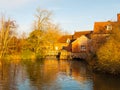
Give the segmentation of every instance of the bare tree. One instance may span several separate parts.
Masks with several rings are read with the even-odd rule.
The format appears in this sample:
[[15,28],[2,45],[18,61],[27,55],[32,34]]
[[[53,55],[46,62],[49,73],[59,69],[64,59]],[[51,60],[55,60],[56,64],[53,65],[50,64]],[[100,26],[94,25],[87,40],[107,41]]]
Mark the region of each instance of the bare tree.
[[0,31],[0,58],[2,58],[6,53],[7,55],[7,52],[9,48],[9,44],[12,37],[13,37],[15,28],[16,28],[15,23],[16,22],[9,20],[11,19],[5,20],[5,18],[3,15],[1,19],[1,23],[0,28],[1,26]]
[[48,24],[49,26],[50,20],[51,12],[50,12],[47,10],[45,10],[38,8],[36,12],[37,12],[35,15],[36,21],[35,19],[34,28],[36,30],[43,30],[47,29]]
[[51,22],[51,18],[50,15],[51,17],[51,12],[50,12],[47,10],[37,9],[37,14],[35,16],[36,19],[34,24],[34,28],[32,32],[30,34],[28,38],[29,45],[30,47],[30,51],[31,49],[34,53],[35,51],[35,54],[39,54],[43,55],[46,49],[51,46],[53,47],[55,46],[53,46],[56,41],[58,38],[60,34],[60,33],[59,29],[60,30],[57,25],[56,25]]

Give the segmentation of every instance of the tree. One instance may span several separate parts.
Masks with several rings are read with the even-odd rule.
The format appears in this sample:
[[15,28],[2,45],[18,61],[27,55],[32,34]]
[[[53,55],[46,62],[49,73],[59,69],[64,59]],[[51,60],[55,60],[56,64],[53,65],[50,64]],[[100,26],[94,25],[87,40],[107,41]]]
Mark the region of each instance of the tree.
[[42,46],[44,42],[43,37],[43,33],[39,30],[33,30],[35,31],[31,32],[28,38],[28,43],[29,41],[30,47],[29,47],[33,52],[37,53],[37,49],[41,46]]
[[45,52],[47,48],[48,50],[47,46],[48,47],[52,45],[54,48],[54,44],[60,35],[60,30],[57,25],[56,25],[51,22],[51,17],[50,19],[51,14],[52,13],[46,10],[37,9],[37,14],[35,15],[36,19],[34,24],[34,28],[32,32],[30,34],[28,38],[29,46],[30,50],[34,52],[35,52],[36,55],[43,55]]
[[57,44],[57,41],[60,37],[62,34],[61,30],[60,30],[59,26],[58,26],[54,24],[50,24],[48,30],[46,31],[45,38],[46,43],[48,43],[48,45],[53,46],[51,48],[53,51],[55,47],[54,46],[56,42]]
[[120,47],[120,26],[118,25],[114,26],[114,27],[110,35],[110,36],[105,44],[102,45],[97,52],[98,62],[100,66],[100,68],[101,68],[109,72],[115,74],[113,73],[119,72],[120,74],[120,66],[119,68],[120,64],[120,51],[119,53]]
[[0,58],[1,58],[6,54],[7,54],[9,50],[8,51],[9,47],[10,41],[13,36],[14,36],[16,27],[15,22],[14,20],[13,20],[8,19],[7,21],[3,15],[1,19],[1,23],[0,28],[1,26],[0,31]]
[[45,43],[45,37],[44,39],[45,35],[45,32],[48,28],[49,22],[50,24],[50,19],[51,13],[49,11],[40,9],[37,9],[37,14],[35,16],[36,20],[35,21],[33,30],[30,34],[28,38],[28,42],[29,46],[28,44],[30,50],[34,52],[35,54],[39,56],[39,55],[43,55],[43,47]]
[[39,8],[38,7],[37,12],[35,15],[36,21],[35,19],[34,26],[34,30],[38,30],[42,31],[46,30],[49,24],[51,19],[50,18],[51,14],[52,13],[47,10],[44,10]]
[[46,10],[37,9],[37,14],[35,16],[36,20],[35,21],[33,30],[30,34],[28,38],[28,41],[30,45],[30,49],[36,53],[38,53],[39,49],[41,50],[41,49],[43,45],[45,40],[44,41],[45,30],[47,30],[50,19],[50,17],[51,13]]

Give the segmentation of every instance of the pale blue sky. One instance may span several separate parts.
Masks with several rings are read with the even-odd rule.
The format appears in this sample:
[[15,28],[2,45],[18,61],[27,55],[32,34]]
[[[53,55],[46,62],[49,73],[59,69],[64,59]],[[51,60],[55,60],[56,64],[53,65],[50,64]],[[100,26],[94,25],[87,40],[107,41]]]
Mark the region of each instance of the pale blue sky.
[[60,25],[61,29],[70,33],[73,33],[74,31],[89,30],[93,30],[93,26],[95,21],[106,21],[111,20],[115,21],[117,17],[117,13],[120,13],[120,1],[118,0],[18,0],[0,0],[0,11],[1,13],[5,13],[6,16],[16,20],[17,24],[19,25],[19,29],[18,27],[19,32],[30,32],[32,29],[32,25],[34,21],[34,15],[36,12],[36,8],[46,9],[51,11],[53,12],[52,19],[54,22]]

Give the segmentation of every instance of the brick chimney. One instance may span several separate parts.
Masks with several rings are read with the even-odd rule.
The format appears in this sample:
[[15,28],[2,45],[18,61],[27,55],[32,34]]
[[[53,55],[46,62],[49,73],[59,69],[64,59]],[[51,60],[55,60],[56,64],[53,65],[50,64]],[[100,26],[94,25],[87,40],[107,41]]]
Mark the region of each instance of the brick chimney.
[[120,13],[118,13],[117,16],[117,22],[120,22]]

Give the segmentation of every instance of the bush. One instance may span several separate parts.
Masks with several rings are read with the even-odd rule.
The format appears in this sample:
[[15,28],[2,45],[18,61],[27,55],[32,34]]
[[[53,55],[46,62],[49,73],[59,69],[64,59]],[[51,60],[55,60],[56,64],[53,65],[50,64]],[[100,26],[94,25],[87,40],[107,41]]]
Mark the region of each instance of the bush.
[[112,74],[120,73],[120,51],[119,53],[120,47],[120,42],[116,41],[116,40],[111,38],[111,39],[106,42],[103,46],[101,46],[97,53],[98,61],[99,68],[106,71],[107,72],[114,73]]
[[28,49],[23,51],[22,51],[21,55],[21,59],[35,59],[35,53],[31,51]]

